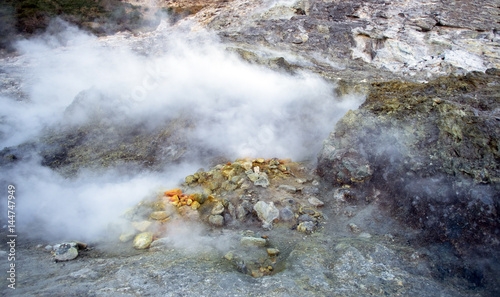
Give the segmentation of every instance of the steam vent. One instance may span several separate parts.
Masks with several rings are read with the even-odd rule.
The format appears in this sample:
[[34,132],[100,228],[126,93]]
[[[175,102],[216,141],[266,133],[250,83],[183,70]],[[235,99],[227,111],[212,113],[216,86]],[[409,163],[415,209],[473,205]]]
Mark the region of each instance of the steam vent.
[[366,296],[483,297],[500,296],[500,9],[499,1],[271,0],[65,0],[5,0],[0,5],[0,180],[1,190],[0,296],[324,296],[353,297]]

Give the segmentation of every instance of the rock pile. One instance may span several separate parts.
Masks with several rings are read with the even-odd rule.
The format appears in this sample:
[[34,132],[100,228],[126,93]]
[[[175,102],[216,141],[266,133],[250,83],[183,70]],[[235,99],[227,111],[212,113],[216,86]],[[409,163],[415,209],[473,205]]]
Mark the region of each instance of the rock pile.
[[[181,189],[173,189],[164,192],[152,200],[144,200],[134,207],[126,211],[124,216],[129,222],[129,228],[123,232],[119,239],[123,242],[127,242],[133,240],[133,247],[137,249],[144,249],[149,248],[152,242],[156,239],[164,236],[164,232],[167,228],[166,223],[175,218],[181,217],[187,220],[199,220],[199,215],[197,211],[207,199],[207,197],[198,193],[188,195],[183,193]],[[209,199],[214,199],[211,195]]]
[[274,223],[280,223],[285,224],[302,232],[310,234],[316,230],[319,225],[321,214],[312,208],[322,207],[324,203],[312,195],[319,191],[317,182],[313,180],[313,174],[307,172],[303,164],[281,159],[261,159],[239,159],[234,162],[223,165],[218,165],[206,172],[202,170],[185,178],[186,185],[194,191],[201,191],[209,197],[222,197],[221,201],[215,204],[208,219],[209,223],[214,226],[222,226],[227,223],[235,221],[242,223],[250,223],[258,219],[263,229],[271,229]]
[[[168,225],[172,220],[182,220],[195,221],[206,224],[214,228],[219,228],[229,225],[235,226],[256,225],[266,230],[272,229],[274,224],[280,224],[307,234],[315,232],[321,223],[322,215],[317,209],[323,206],[324,202],[316,198],[313,194],[318,192],[318,182],[314,181],[311,174],[301,163],[297,163],[290,160],[270,159],[239,159],[232,163],[218,165],[207,171],[201,170],[185,178],[185,183],[180,188],[168,190],[153,198],[142,201],[134,207],[126,211],[123,216],[128,222],[128,226],[122,233],[119,239],[123,242],[132,241],[133,248],[140,249],[148,249],[154,240],[165,236]],[[250,240],[246,238],[243,242]]]

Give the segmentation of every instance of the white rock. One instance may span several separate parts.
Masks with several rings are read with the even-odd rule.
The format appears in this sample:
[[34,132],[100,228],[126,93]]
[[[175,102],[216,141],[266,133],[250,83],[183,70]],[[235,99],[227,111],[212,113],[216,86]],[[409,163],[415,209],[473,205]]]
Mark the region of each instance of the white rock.
[[242,237],[240,243],[241,241],[241,245],[248,246],[253,246],[264,247],[268,244],[267,243],[266,239],[262,238],[252,237]]
[[275,207],[273,202],[267,203],[263,201],[259,201],[254,205],[254,209],[257,213],[258,217],[262,222],[264,228],[272,228],[272,225],[273,221],[279,217],[279,210]]
[[320,207],[324,205],[324,202],[315,197],[310,197],[308,200],[308,202],[312,205],[316,207]]

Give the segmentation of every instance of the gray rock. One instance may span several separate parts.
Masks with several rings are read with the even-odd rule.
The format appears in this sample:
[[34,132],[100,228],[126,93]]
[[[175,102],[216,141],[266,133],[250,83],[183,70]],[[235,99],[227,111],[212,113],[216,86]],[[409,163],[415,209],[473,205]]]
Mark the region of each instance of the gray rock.
[[304,221],[306,222],[302,222],[297,226],[297,230],[304,233],[309,234],[315,231],[316,229],[316,225],[314,222],[310,221]]
[[289,221],[295,218],[295,216],[293,212],[289,206],[286,207],[281,209],[280,214],[280,219],[284,221]]
[[319,188],[310,186],[306,187],[305,186],[302,190],[302,193],[306,195],[316,195],[320,194],[320,192]]
[[75,259],[78,255],[78,251],[76,245],[72,245],[71,243],[64,243],[59,245],[57,249],[55,250],[54,257],[57,262],[62,261],[67,261]]
[[360,228],[355,224],[353,223],[349,223],[348,226],[349,231],[355,234],[357,234],[361,233],[361,228]]
[[267,251],[268,255],[274,257],[272,256],[276,256],[281,252],[276,248],[268,248]]
[[249,212],[247,211],[243,205],[238,205],[236,209],[236,218],[241,221],[244,220]]
[[251,169],[249,174],[249,172],[247,172],[247,176],[250,180],[251,181],[255,183],[259,178],[260,176],[259,174],[254,172]]
[[265,173],[261,173],[256,181],[254,181],[254,185],[259,186],[266,188],[270,185],[270,183],[266,174]]
[[222,203],[221,202],[217,202],[215,206],[212,209],[211,214],[214,215],[219,215],[223,213],[224,211],[224,207]]
[[241,245],[246,246],[250,246],[265,247],[267,244],[267,240],[263,238],[251,237],[242,237],[240,243],[241,241]]
[[272,228],[273,221],[278,218],[279,218],[279,210],[275,207],[273,202],[267,203],[263,201],[259,201],[254,205],[254,209],[258,216],[258,217],[262,222],[264,228]]
[[222,227],[224,224],[224,217],[221,215],[210,215],[209,218],[209,223],[213,226],[218,227]]
[[308,202],[312,205],[316,207],[320,207],[324,206],[324,202],[315,197],[310,197],[309,199],[308,197]]
[[280,190],[287,191],[285,192],[292,193],[296,193],[297,189],[298,188],[288,185],[279,185],[278,188]]

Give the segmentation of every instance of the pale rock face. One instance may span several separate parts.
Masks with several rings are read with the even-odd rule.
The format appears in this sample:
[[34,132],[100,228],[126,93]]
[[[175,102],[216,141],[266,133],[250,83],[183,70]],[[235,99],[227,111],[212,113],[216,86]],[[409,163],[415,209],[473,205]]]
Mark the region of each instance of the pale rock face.
[[[362,66],[368,64],[382,71],[370,73],[369,77],[376,75],[388,78],[390,73],[418,80],[423,80],[460,71],[483,71],[489,68],[500,68],[500,54],[497,48],[500,37],[497,33],[500,29],[499,17],[500,9],[494,0],[479,1],[432,1],[428,0],[368,1],[321,1],[315,0],[291,1],[235,0],[217,5],[209,5],[195,15],[186,19],[195,22],[199,26],[217,31],[224,41],[232,43],[259,56],[277,57],[281,56],[296,65],[309,65],[331,67],[331,72],[340,77],[348,75],[340,70],[350,65]],[[259,49],[255,49],[255,42],[260,43]]]

